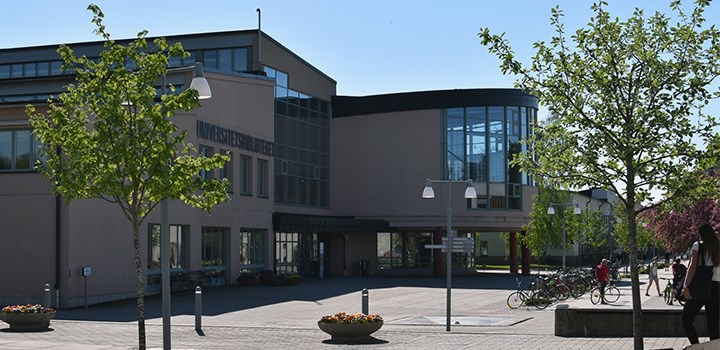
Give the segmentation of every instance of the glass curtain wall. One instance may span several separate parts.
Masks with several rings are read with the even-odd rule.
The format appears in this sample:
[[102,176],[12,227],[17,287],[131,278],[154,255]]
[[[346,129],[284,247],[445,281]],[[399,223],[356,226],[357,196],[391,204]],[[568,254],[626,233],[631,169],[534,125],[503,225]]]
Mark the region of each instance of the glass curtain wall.
[[268,77],[276,79],[275,96],[275,164],[274,169],[275,203],[324,208],[329,207],[330,153],[330,103],[326,101],[289,88],[289,77],[288,73],[269,67],[263,67]]
[[446,161],[448,165],[450,179],[456,181],[472,179],[478,195],[476,199],[468,199],[468,206],[472,208],[497,209],[522,209],[522,185],[532,184],[532,180],[517,167],[510,167],[510,161],[522,152],[528,152],[527,146],[521,144],[521,140],[532,134],[532,123],[536,117],[536,109],[519,106],[484,106],[482,107],[452,108],[446,110],[445,120],[446,124]]

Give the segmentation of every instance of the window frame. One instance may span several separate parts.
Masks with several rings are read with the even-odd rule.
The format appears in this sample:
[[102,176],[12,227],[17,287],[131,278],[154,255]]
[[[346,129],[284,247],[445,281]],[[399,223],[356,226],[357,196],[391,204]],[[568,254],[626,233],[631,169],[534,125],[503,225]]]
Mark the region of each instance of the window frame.
[[252,196],[252,157],[248,155],[240,154],[239,164],[240,168],[239,173],[239,187],[238,191],[240,195]]
[[[185,270],[188,265],[187,258],[187,243],[191,226],[185,225],[170,224],[169,231],[171,246],[171,254],[175,253],[176,260],[171,259],[170,264],[171,271],[178,271]],[[160,240],[161,230],[161,224],[155,223],[148,223],[147,242],[148,246],[147,253],[147,260],[146,267],[149,274],[160,271],[161,267],[161,244]],[[173,250],[172,242],[177,242],[178,249]],[[157,235],[157,245],[154,244],[154,235]],[[157,253],[157,259],[153,256]]]
[[257,158],[257,178],[256,182],[257,186],[257,197],[264,198],[269,198],[269,162],[267,159]]
[[[37,169],[35,165],[38,160],[42,162],[45,160],[41,156],[41,143],[33,134],[32,129],[26,128],[21,128],[19,129],[0,129],[0,133],[9,133],[9,158],[8,156],[9,167],[5,168],[0,168],[0,173],[10,173],[33,172],[37,172]],[[17,168],[18,156],[17,152],[18,146],[18,138],[17,136],[18,132],[27,132],[29,136],[27,141],[27,145],[29,148],[27,152],[28,156],[28,166],[23,168]]]

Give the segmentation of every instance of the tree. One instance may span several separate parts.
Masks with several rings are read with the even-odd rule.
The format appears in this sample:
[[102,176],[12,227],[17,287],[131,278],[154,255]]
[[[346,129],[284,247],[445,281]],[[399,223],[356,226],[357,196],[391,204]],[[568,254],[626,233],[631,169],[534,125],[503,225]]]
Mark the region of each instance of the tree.
[[655,203],[656,206],[673,197],[701,191],[717,192],[698,179],[697,172],[717,163],[719,150],[718,135],[712,130],[719,125],[714,118],[702,112],[711,100],[718,98],[718,91],[710,91],[710,87],[720,73],[720,32],[713,26],[708,26],[703,15],[710,0],[697,0],[691,13],[685,13],[681,0],[671,1],[670,7],[675,14],[676,22],[672,25],[670,17],[658,12],[647,18],[642,9],[635,9],[632,16],[624,21],[613,19],[605,9],[607,1],[599,1],[591,6],[594,14],[587,25],[568,37],[561,21],[563,15],[558,6],[551,10],[551,23],[557,32],[548,43],[540,40],[534,44],[535,54],[529,67],[525,67],[519,62],[504,35],[492,34],[488,28],[481,29],[479,36],[483,45],[500,59],[502,73],[519,75],[517,86],[537,96],[555,118],[537,126],[537,133],[526,141],[532,151],[515,159],[513,163],[536,176],[549,178],[565,186],[578,188],[593,187],[605,188],[615,194],[622,209],[631,266],[634,343],[635,349],[643,349],[642,318],[637,270],[637,214],[651,207],[639,204],[654,201],[652,191],[665,192],[668,197]]
[[86,57],[77,57],[70,47],[62,45],[57,50],[64,62],[63,69],[76,72],[76,82],[55,100],[50,99],[47,113],[38,113],[33,106],[26,106],[36,136],[42,143],[42,152],[47,159],[38,169],[53,185],[53,190],[69,202],[76,199],[99,198],[118,205],[132,227],[137,298],[139,349],[145,349],[144,288],[140,249],[140,226],[163,198],[178,199],[209,212],[212,207],[228,199],[227,180],[203,179],[198,175],[203,169],[208,170],[222,167],[228,159],[218,154],[208,157],[198,156],[196,150],[186,140],[186,131],[179,131],[172,121],[176,110],[188,110],[199,106],[197,90],[187,89],[178,93],[170,85],[170,93],[157,96],[155,84],[167,71],[168,60],[172,57],[189,57],[180,44],[169,45],[163,38],[155,39],[150,46],[145,38],[147,31],[140,32],[135,40],[124,46],[111,39],[103,24],[104,15],[98,6],[91,4],[88,8],[94,15],[92,22],[98,27],[93,31],[105,39],[105,48],[96,62]]
[[697,202],[689,208],[682,210],[674,210],[664,213],[658,207],[642,213],[648,223],[648,229],[652,230],[655,237],[662,245],[665,249],[674,252],[683,252],[688,250],[694,241],[698,239],[697,228],[704,223],[711,223],[715,228],[717,233],[720,235],[720,207],[717,200],[711,199]]
[[[636,239],[638,250],[652,246],[656,247],[660,245],[660,242],[658,241],[650,227],[650,223],[646,214],[650,211],[645,210],[639,213],[637,217],[637,222]],[[628,239],[629,239],[627,226],[623,220],[617,220],[613,222],[614,227],[613,231],[613,235],[619,246],[624,252],[629,253],[628,244]],[[618,218],[623,218],[623,208],[618,208],[617,213],[614,214]]]
[[534,256],[544,256],[548,249],[562,249],[563,245],[562,236],[562,230],[563,220],[565,220],[566,240],[565,250],[572,251],[573,243],[608,250],[607,229],[604,216],[600,210],[591,210],[582,207],[582,203],[577,203],[582,210],[580,214],[574,214],[574,206],[555,206],[556,214],[552,215],[547,214],[547,210],[551,203],[573,203],[573,198],[571,192],[557,189],[554,185],[544,183],[540,181],[538,192],[533,199],[533,207],[528,224],[524,227],[526,234],[521,237],[522,243],[528,247]]
[[[558,190],[551,184],[540,183],[537,194],[534,196],[533,206],[528,224],[525,226],[526,234],[521,236],[521,242],[530,249],[533,256],[541,257],[545,255],[549,249],[562,249],[562,234],[561,230],[563,218],[572,218],[572,210],[569,216],[559,212],[565,209],[573,210],[573,208],[564,208],[558,207],[558,213],[555,215],[546,214],[551,203],[566,203],[571,202],[571,192]],[[572,230],[566,230],[566,250],[573,240]]]

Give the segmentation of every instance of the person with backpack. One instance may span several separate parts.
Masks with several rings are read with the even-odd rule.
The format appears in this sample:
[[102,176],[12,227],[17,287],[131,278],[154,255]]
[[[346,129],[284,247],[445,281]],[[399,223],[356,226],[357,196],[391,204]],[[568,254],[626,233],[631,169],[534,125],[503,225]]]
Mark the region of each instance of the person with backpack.
[[710,340],[719,339],[720,335],[720,242],[711,224],[703,224],[698,228],[699,241],[694,242],[691,250],[692,255],[683,286],[682,295],[686,300],[682,314],[682,325],[691,344],[699,343],[698,335],[693,323],[695,317],[704,305],[706,310],[706,321]]
[[677,289],[680,285],[680,283],[684,278],[687,271],[687,267],[682,263],[680,258],[676,258],[673,263],[671,267],[673,275],[673,289]]

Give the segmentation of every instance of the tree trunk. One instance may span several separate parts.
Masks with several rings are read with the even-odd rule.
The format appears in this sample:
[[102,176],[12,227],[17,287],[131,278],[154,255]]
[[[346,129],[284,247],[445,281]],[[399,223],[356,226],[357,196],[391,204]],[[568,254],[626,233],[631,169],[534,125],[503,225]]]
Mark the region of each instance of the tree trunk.
[[643,341],[643,337],[642,308],[640,294],[640,286],[638,272],[638,263],[637,259],[638,253],[636,211],[635,213],[636,200],[635,173],[631,155],[626,155],[627,176],[626,181],[627,185],[626,192],[625,214],[627,225],[627,241],[629,253],[629,259],[631,275],[633,322],[634,350],[643,350],[644,346]]
[[640,292],[640,286],[638,272],[638,265],[637,226],[634,205],[626,207],[626,214],[628,229],[628,237],[629,259],[631,275],[632,295],[633,319],[634,350],[644,350],[643,340],[642,311]]
[[143,271],[140,246],[140,223],[133,222],[133,237],[136,278],[137,309],[138,315],[138,332],[139,350],[146,350],[145,322],[144,311],[144,292]]

